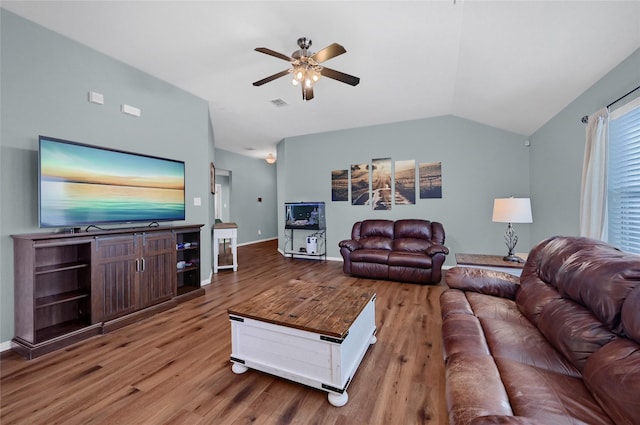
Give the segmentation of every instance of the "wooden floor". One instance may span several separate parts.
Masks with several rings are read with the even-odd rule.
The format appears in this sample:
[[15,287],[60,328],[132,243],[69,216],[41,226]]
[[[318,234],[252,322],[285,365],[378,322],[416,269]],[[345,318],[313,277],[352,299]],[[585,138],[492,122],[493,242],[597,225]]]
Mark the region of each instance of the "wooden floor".
[[[1,356],[0,424],[210,424],[225,425],[248,424],[320,424],[324,425],[369,424],[447,424],[441,338],[441,323],[438,299],[444,285],[426,286],[353,278],[343,275],[340,262],[288,259],[278,254],[276,240],[238,248],[239,270],[221,270],[206,288],[206,295],[182,304],[178,307],[105,335],[97,336],[63,350],[28,361],[9,351]],[[251,370],[242,375],[234,375],[230,362],[230,326],[227,315],[227,308],[289,278],[374,288],[377,293],[376,309],[377,343],[371,346],[348,389],[349,401],[346,406],[337,408],[330,405],[324,392]]]

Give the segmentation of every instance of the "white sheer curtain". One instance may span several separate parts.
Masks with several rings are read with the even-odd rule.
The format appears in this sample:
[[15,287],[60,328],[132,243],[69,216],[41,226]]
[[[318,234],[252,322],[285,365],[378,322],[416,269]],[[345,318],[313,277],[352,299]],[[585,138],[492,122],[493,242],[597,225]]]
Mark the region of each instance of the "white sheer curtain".
[[580,235],[607,241],[607,158],[608,136],[608,108],[603,108],[588,117],[586,132],[586,139],[581,188],[580,211]]

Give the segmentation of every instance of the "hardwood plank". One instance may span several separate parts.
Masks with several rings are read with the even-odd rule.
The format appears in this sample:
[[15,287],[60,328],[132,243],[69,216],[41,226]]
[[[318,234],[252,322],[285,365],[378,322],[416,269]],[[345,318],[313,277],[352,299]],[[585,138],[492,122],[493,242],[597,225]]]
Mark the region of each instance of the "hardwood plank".
[[[239,271],[219,270],[205,290],[205,295],[138,322],[29,361],[12,352],[4,352],[0,359],[0,424],[114,424],[118,423],[203,425],[208,424],[316,424],[321,425],[382,424],[447,424],[441,339],[439,297],[445,285],[425,286],[355,278],[343,275],[340,262],[306,260],[285,258],[278,253],[276,240],[238,248]],[[276,285],[293,279],[335,286],[347,285],[376,293],[376,319],[378,342],[370,347],[348,388],[349,402],[342,408],[331,407],[324,392],[252,370],[240,375],[233,374],[229,360],[231,348],[228,308],[252,299]]]

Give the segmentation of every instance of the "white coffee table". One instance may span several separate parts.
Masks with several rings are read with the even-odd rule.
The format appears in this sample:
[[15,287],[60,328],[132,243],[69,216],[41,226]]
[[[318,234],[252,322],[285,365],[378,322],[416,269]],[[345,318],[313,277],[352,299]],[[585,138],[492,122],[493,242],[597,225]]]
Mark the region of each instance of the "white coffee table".
[[270,289],[247,301],[228,309],[231,326],[232,346],[231,360],[233,373],[241,374],[251,368],[328,392],[328,402],[337,407],[345,405],[348,400],[347,388],[370,345],[376,343],[375,308],[375,293],[370,289],[339,285],[305,282],[296,280]]

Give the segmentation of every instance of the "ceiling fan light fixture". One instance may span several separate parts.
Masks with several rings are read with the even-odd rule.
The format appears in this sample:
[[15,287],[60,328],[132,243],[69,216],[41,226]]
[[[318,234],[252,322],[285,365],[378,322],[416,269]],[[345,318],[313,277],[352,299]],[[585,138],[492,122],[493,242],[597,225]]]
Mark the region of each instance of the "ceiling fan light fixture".
[[359,85],[360,78],[345,73],[324,67],[319,64],[347,52],[345,48],[335,42],[315,53],[309,51],[311,44],[311,40],[303,37],[298,39],[298,45],[300,49],[294,52],[289,56],[283,54],[264,47],[260,47],[253,49],[259,52],[287,61],[291,64],[291,68],[282,71],[257,81],[252,84],[255,86],[259,86],[291,73],[292,75],[292,84],[296,86],[300,85],[302,90],[302,96],[304,101],[312,100],[314,97],[314,85],[319,81],[321,77],[325,77],[354,86]]
[[274,164],[276,162],[276,158],[274,157],[272,153],[269,153],[265,159],[265,161],[269,164]]

